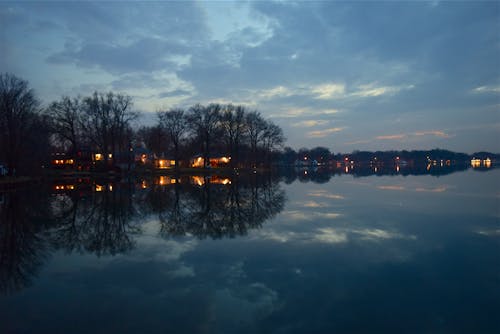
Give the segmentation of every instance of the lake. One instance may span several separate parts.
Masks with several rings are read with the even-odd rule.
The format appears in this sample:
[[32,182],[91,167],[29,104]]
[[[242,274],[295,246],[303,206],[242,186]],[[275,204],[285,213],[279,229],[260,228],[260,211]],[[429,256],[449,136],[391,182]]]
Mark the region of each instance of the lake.
[[389,175],[331,174],[302,169],[283,176],[257,175],[222,177],[184,176],[178,180],[168,176],[110,183],[106,180],[66,179],[0,195],[0,333],[437,333],[500,333],[500,169],[480,171],[470,169],[452,173],[415,175],[399,173]]

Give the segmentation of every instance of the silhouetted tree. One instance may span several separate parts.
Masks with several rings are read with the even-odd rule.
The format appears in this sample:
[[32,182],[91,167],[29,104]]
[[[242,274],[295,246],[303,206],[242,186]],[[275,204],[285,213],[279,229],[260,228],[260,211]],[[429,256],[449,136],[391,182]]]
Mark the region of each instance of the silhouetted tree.
[[267,163],[270,164],[271,155],[274,149],[281,148],[285,140],[285,138],[282,129],[271,121],[266,121],[265,128],[262,134],[262,139],[264,150],[267,156]]
[[159,124],[154,126],[143,126],[137,130],[136,135],[140,143],[157,156],[159,157],[163,155],[168,149],[168,144],[167,135],[164,130]]
[[95,92],[91,97],[87,97],[83,100],[85,116],[83,123],[84,130],[90,141],[100,153],[103,153],[106,163],[109,158],[109,154],[116,158],[116,153],[124,151],[129,146],[129,139],[126,135],[130,127],[130,123],[138,117],[138,113],[131,110],[132,101],[130,96],[110,92],[106,94]]
[[189,123],[193,126],[194,132],[201,142],[203,147],[203,155],[205,167],[209,167],[209,162],[211,146],[219,130],[220,118],[220,114],[222,107],[220,104],[212,104],[205,106],[198,104],[189,109],[189,113],[187,117]]
[[46,110],[47,115],[50,117],[51,123],[51,129],[56,138],[57,146],[67,151],[75,152],[79,150],[84,141],[82,128],[81,124],[82,120],[82,107],[80,98],[72,98],[65,96],[60,99],[62,100],[52,102]]
[[223,132],[223,136],[229,153],[232,158],[231,163],[232,166],[238,166],[239,162],[240,152],[242,149],[241,145],[247,130],[247,127],[245,121],[245,111],[244,107],[240,106],[227,105],[224,109],[221,122]]
[[180,154],[179,150],[181,143],[187,133],[188,127],[187,128],[188,123],[185,114],[184,110],[180,109],[172,109],[165,112],[159,112],[159,121],[161,129],[167,134],[174,148],[175,167],[178,171]]
[[252,161],[252,165],[255,167],[257,163],[257,149],[260,142],[262,141],[264,133],[266,129],[266,121],[262,117],[259,112],[255,111],[246,114],[246,120],[247,132],[251,151],[252,157],[251,156]]
[[0,158],[5,160],[8,170],[8,175],[14,175],[20,166],[21,160],[23,155],[27,154],[31,151],[25,139],[29,135],[34,133],[28,132],[34,130],[33,123],[37,120],[36,116],[39,112],[39,102],[35,96],[33,90],[29,88],[28,82],[8,73],[4,74],[0,74]]

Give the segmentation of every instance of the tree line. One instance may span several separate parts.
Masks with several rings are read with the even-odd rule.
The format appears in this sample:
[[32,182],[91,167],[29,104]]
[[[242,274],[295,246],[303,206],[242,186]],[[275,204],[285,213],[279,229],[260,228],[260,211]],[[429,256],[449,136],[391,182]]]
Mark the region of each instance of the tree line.
[[231,157],[230,163],[232,167],[255,167],[270,164],[276,150],[282,146],[285,140],[282,129],[271,121],[266,119],[257,111],[241,106],[214,103],[206,105],[197,104],[187,109],[176,108],[158,111],[155,124],[148,126],[139,126],[141,113],[133,109],[133,100],[127,94],[94,92],[91,96],[64,97],[52,102],[46,107],[42,107],[41,103],[27,81],[8,73],[0,74],[0,164],[5,165],[9,175],[31,174],[49,161],[51,152],[62,152],[73,155],[80,151],[85,150],[101,154],[107,165],[111,164],[121,156],[130,155],[134,148],[142,147],[150,151],[156,158],[165,157],[173,158],[177,169],[180,161],[187,162],[194,154],[202,154],[206,167],[212,155],[223,155]]

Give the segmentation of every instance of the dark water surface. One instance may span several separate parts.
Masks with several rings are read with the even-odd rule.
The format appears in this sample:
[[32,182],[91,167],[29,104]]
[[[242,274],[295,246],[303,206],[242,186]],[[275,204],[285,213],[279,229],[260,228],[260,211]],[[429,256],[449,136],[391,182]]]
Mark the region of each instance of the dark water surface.
[[400,175],[355,177],[348,175],[323,176],[302,170],[297,178],[274,178],[260,175],[236,178],[212,177],[187,177],[177,180],[166,177],[127,183],[86,180],[69,180],[0,195],[0,333],[500,333],[500,169],[483,172],[471,170],[444,175]]

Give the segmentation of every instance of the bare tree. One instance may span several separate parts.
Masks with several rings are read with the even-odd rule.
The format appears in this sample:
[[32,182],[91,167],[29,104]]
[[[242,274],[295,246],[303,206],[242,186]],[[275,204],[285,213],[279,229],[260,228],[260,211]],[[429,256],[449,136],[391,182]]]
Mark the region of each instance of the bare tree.
[[104,154],[105,161],[108,162],[109,156],[116,157],[116,152],[123,152],[125,148],[128,148],[129,142],[128,134],[131,122],[138,118],[138,113],[131,110],[132,100],[130,96],[117,94],[110,92],[105,95],[101,93],[95,92],[92,96],[84,98],[83,102],[84,106],[85,118],[82,123],[85,132],[89,140],[97,150]]
[[255,168],[257,161],[257,151],[258,145],[262,140],[264,133],[266,129],[266,121],[262,117],[258,111],[252,111],[246,115],[245,119],[247,128],[247,132],[249,139],[250,147],[252,155],[252,163]]
[[166,133],[174,147],[175,170],[178,170],[179,166],[179,162],[178,164],[180,154],[179,151],[181,141],[185,136],[187,132],[188,127],[187,126],[188,122],[183,109],[172,109],[165,112],[161,112],[158,114],[160,126]]
[[26,143],[24,139],[32,128],[30,125],[39,111],[39,102],[36,98],[33,90],[29,88],[28,82],[8,73],[0,75],[0,154],[6,161],[9,175],[14,175],[19,166],[22,154],[26,153]]
[[205,167],[209,166],[210,151],[212,142],[214,140],[215,136],[219,129],[220,117],[220,113],[222,108],[220,104],[211,104],[206,107],[198,104],[190,108],[189,113],[187,118],[189,123],[193,126],[195,133],[201,141],[203,146],[203,155]]
[[167,151],[168,145],[167,135],[160,125],[156,125],[154,126],[143,126],[137,130],[136,135],[141,143],[150,151],[155,155],[159,157],[165,152]]
[[59,146],[67,150],[75,152],[79,150],[83,140],[81,127],[82,115],[81,103],[80,98],[72,98],[65,96],[59,101],[52,102],[46,111],[51,120],[52,131],[56,136]]
[[222,120],[221,124],[224,132],[224,138],[230,154],[232,158],[231,161],[232,166],[237,166],[239,162],[239,155],[241,148],[241,143],[245,134],[247,129],[245,119],[245,110],[243,106],[239,106],[227,105],[222,116]]
[[285,140],[284,134],[282,129],[271,121],[267,121],[265,128],[263,132],[262,137],[264,147],[267,157],[267,163],[270,164],[271,162],[271,155],[274,149],[282,147]]

